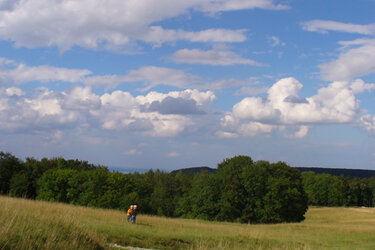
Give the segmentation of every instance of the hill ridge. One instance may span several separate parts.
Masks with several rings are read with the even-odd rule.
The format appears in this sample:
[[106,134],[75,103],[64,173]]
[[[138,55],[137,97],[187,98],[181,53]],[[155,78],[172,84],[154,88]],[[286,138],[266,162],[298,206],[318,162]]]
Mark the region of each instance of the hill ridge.
[[[312,167],[292,167],[297,169],[301,172],[304,172],[311,171],[317,174],[329,174],[337,176],[339,176],[343,175],[348,177],[369,178],[375,176],[375,170],[363,169],[358,169],[336,168],[332,168]],[[216,168],[212,168],[207,166],[202,166],[198,167],[190,167],[178,169],[171,171],[172,174],[176,174],[180,171],[182,171],[182,173],[198,173],[206,171],[206,172],[210,173],[214,173],[218,170]]]

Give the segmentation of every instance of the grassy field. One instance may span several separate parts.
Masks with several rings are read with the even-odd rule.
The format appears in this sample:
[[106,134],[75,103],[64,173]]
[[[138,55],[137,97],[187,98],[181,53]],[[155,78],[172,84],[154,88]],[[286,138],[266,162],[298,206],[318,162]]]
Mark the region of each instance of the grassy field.
[[127,223],[124,213],[119,211],[80,207],[63,204],[18,199],[0,196],[0,249],[109,249],[114,242],[124,246],[132,246],[161,249],[325,249],[329,248],[338,249],[375,249],[375,208],[309,208],[305,222],[300,223],[265,225],[254,225],[212,222],[197,220],[175,219],[138,215],[136,225]]

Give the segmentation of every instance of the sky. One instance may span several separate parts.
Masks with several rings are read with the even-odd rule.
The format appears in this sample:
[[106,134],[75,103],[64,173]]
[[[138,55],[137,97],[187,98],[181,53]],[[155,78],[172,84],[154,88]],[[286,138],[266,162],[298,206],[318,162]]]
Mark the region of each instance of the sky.
[[107,166],[111,169],[160,169],[165,171],[194,166],[216,167],[223,159],[237,155],[248,155],[254,160],[283,161],[292,166],[340,168],[375,169],[375,35],[374,0],[313,0],[126,0],[0,0],[0,151],[10,152],[20,158],[60,157],[83,160]]

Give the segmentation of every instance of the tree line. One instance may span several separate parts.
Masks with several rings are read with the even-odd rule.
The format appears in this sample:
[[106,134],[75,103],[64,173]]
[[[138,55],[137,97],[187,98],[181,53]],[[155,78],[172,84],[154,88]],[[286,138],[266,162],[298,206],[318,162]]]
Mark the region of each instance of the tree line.
[[359,177],[352,178],[343,176],[335,176],[328,174],[317,174],[313,172],[303,172],[302,175],[304,189],[308,197],[310,205],[321,206],[357,206],[374,207],[375,205],[374,201],[375,193],[375,177],[365,178],[357,178]]
[[246,223],[262,223],[295,222],[302,221],[309,204],[327,206],[373,206],[372,198],[375,191],[375,179],[353,179],[328,175],[319,175],[309,172],[302,173],[282,162],[272,163],[265,161],[254,161],[248,156],[238,156],[226,159],[218,164],[217,173],[168,173],[158,170],[151,170],[145,173],[131,173],[112,172],[103,166],[91,164],[86,161],[74,160],[66,160],[62,158],[42,159],[27,158],[24,162],[9,153],[0,152],[0,193],[4,195],[51,201],[55,201],[85,206],[126,210],[132,204],[137,204],[141,213],[172,217],[195,218],[223,221],[230,221]]

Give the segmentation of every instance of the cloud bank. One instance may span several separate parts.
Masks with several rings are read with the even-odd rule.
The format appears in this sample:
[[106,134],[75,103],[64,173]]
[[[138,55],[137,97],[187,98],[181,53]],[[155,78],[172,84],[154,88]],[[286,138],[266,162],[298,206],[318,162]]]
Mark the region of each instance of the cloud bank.
[[273,0],[184,0],[177,1],[167,0],[152,1],[146,0],[110,0],[106,1],[92,0],[53,0],[49,1],[39,0],[32,0],[27,1],[17,0],[13,1],[0,1],[0,39],[13,41],[16,47],[23,46],[29,48],[34,48],[44,46],[57,46],[62,51],[69,50],[73,45],[91,49],[108,49],[123,52],[133,52],[138,50],[138,41],[160,45],[166,42],[174,42],[180,40],[195,42],[242,42],[246,39],[245,30],[234,30],[213,28],[204,30],[194,31],[166,29],[161,26],[155,25],[155,23],[178,16],[190,13],[194,10],[212,15],[218,12],[258,8],[273,10],[282,10],[288,7],[284,5],[275,4]]
[[151,92],[144,96],[133,97],[130,93],[118,90],[110,93],[106,93],[100,96],[94,93],[90,87],[76,86],[65,91],[59,92],[41,88],[33,97],[26,97],[21,89],[13,87],[0,90],[0,130],[7,131],[26,131],[30,132],[72,128],[91,128],[98,127],[105,130],[127,130],[131,132],[154,136],[176,136],[190,126],[200,126],[198,120],[204,119],[202,115],[209,113],[211,103],[216,98],[212,91],[201,92],[197,90],[176,91],[165,94],[157,92]]
[[[233,106],[232,111],[227,113],[222,119],[222,125],[223,129],[217,135],[224,137],[252,136],[259,134],[269,134],[276,130],[284,131],[287,136],[301,138],[307,135],[310,127],[319,124],[332,124],[355,123],[359,120],[362,120],[369,116],[363,116],[359,119],[361,112],[359,106],[359,102],[356,98],[355,95],[374,88],[374,85],[366,83],[361,80],[350,82],[339,81],[330,83],[327,87],[320,88],[317,94],[310,97],[303,98],[298,95],[303,85],[294,78],[284,78],[275,83],[272,87],[268,89],[266,98],[256,97],[249,97],[245,98]],[[371,128],[371,122],[366,127]]]

